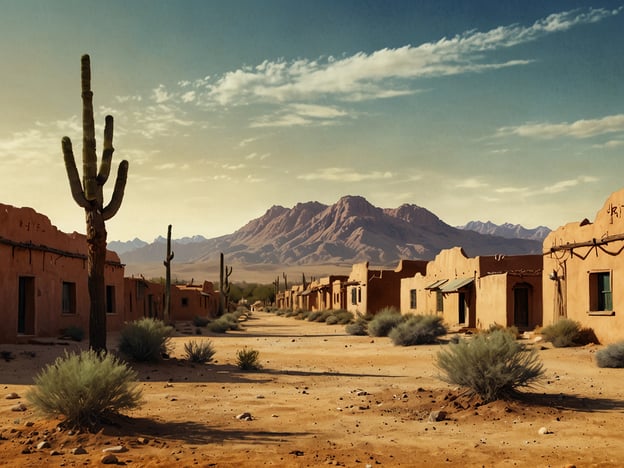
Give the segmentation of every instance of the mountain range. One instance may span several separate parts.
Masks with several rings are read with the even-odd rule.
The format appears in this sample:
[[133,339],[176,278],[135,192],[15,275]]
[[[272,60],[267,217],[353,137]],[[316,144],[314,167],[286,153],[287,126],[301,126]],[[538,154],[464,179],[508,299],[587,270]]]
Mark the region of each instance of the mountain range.
[[[313,202],[299,203],[292,208],[273,206],[262,216],[249,222],[234,233],[210,239],[198,236],[173,241],[176,262],[191,263],[214,261],[222,251],[230,263],[286,265],[304,265],[337,263],[349,264],[367,261],[378,266],[395,266],[400,259],[433,259],[440,250],[461,245],[468,256],[503,254],[507,255],[541,253],[542,240],[549,230],[543,227],[529,230],[517,225],[505,224],[499,227],[491,223],[472,222],[460,228],[448,225],[427,209],[411,204],[406,204],[390,209],[375,207],[361,196],[345,196],[332,205]],[[163,245],[166,240],[161,237],[150,243],[135,239],[127,243],[110,242],[107,247],[118,252],[123,262],[127,264],[163,261],[165,249]]]

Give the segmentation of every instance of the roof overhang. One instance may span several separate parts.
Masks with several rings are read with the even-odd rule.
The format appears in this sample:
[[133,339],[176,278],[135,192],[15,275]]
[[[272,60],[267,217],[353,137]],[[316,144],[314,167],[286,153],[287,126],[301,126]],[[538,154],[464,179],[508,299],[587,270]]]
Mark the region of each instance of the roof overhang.
[[434,290],[439,288],[440,286],[448,281],[447,279],[440,279],[442,280],[438,280],[428,286],[425,287],[426,290]]
[[474,277],[469,277],[467,278],[460,278],[449,281],[439,288],[441,292],[446,293],[450,293],[457,292],[461,289],[466,287],[470,285],[474,282]]

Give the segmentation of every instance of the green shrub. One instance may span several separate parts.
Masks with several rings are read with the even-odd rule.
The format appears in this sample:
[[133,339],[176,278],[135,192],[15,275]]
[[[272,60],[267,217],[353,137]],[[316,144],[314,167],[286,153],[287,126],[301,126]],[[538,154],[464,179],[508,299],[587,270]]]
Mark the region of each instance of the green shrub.
[[435,315],[417,315],[409,318],[392,329],[388,335],[395,345],[410,346],[424,344],[430,344],[435,343],[438,337],[446,334],[447,330],[444,324],[441,316]]
[[235,312],[231,312],[229,313],[224,314],[217,320],[221,320],[229,324],[230,328],[230,330],[237,330],[241,328],[239,321],[240,315],[240,314]]
[[156,362],[162,359],[162,357],[168,353],[170,338],[173,332],[173,328],[166,325],[163,321],[150,318],[144,318],[126,324],[120,333],[119,348],[120,353],[132,360],[139,361],[149,361]]
[[262,367],[259,361],[259,351],[254,349],[250,349],[246,347],[241,350],[238,350],[236,355],[237,357],[237,366],[242,370],[258,370]]
[[488,328],[489,329],[484,330],[483,333],[491,333],[495,331],[500,330],[510,333],[516,339],[520,337],[520,333],[517,327],[515,326],[505,327],[502,325],[496,323],[492,323]]
[[58,357],[53,364],[46,366],[35,378],[35,386],[26,394],[26,398],[42,413],[56,416],[61,415],[65,417],[65,424],[71,427],[81,427],[96,426],[111,416],[124,410],[136,408],[141,405],[141,391],[138,386],[136,372],[129,368],[111,354],[101,353],[90,350],[78,354],[65,352],[64,357]]
[[465,339],[456,344],[449,344],[447,348],[437,352],[437,366],[443,373],[441,379],[449,383],[464,387],[472,394],[480,396],[486,403],[507,396],[513,396],[517,388],[530,387],[543,376],[543,368],[535,349],[527,347],[516,341],[512,335],[502,330],[498,330],[487,334],[479,334],[470,339]]
[[566,347],[581,346],[593,342],[597,342],[595,335],[591,329],[587,328],[582,328],[579,322],[564,318],[544,328],[540,332],[544,338],[552,343],[554,347]]
[[333,315],[330,315],[326,318],[325,323],[328,325],[333,325],[338,324],[339,320],[337,316],[332,314]]
[[624,341],[615,343],[611,344],[596,353],[596,359],[598,367],[603,368],[624,368]]
[[393,328],[403,322],[405,318],[401,315],[399,311],[394,308],[384,308],[379,311],[368,324],[368,335],[375,337],[380,337],[387,336]]
[[77,326],[70,326],[64,329],[63,329],[61,334],[63,339],[68,338],[74,341],[81,342],[84,337],[84,331],[81,327]]
[[207,324],[207,329],[214,333],[225,333],[231,329],[231,323],[227,319],[219,318],[214,320]]
[[203,363],[210,362],[213,358],[215,351],[211,341],[207,340],[200,341],[198,342],[193,340],[185,342],[184,347],[185,353],[185,357],[192,362],[199,363]]

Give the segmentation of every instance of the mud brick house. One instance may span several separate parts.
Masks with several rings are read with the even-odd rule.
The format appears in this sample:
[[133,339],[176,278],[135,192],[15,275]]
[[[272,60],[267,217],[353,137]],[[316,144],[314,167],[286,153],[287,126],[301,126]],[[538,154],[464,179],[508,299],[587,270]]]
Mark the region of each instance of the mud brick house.
[[[7,343],[27,342],[35,337],[59,336],[61,330],[76,326],[88,331],[89,311],[89,300],[87,284],[87,245],[85,236],[77,233],[67,234],[58,230],[47,217],[29,208],[20,208],[0,203],[0,303],[2,307],[2,326],[0,330],[0,342]],[[107,327],[111,330],[119,329],[127,319],[123,305],[124,269],[116,253],[107,250],[105,271],[106,293]]]
[[580,322],[585,327],[592,328],[600,343],[609,343],[624,339],[624,289],[620,286],[624,280],[624,189],[611,194],[596,215],[593,223],[586,219],[579,222],[569,223],[551,232],[543,242],[544,262],[543,294],[544,306],[544,324],[549,325],[564,317]]
[[417,273],[425,274],[427,261],[413,260],[401,260],[395,270],[383,269],[371,269],[368,262],[354,264],[347,280],[344,284],[346,295],[346,309],[352,313],[373,314],[386,307],[400,308],[400,301],[401,279],[413,276]]
[[341,302],[336,303],[334,296],[334,283],[337,282],[339,284],[344,283],[349,278],[345,275],[330,275],[311,282],[306,289],[306,290],[301,293],[306,299],[304,302],[305,309],[313,311],[336,310],[346,307],[341,307]]
[[[203,284],[171,285],[170,317],[169,321],[192,321],[195,317],[214,318],[218,315],[220,293],[214,290],[214,284],[205,280]],[[154,318],[164,320],[165,285],[161,282],[149,281],[141,277],[133,278],[124,278],[124,307],[128,316],[134,320],[144,317]]]
[[459,246],[441,251],[427,266],[426,273],[419,273],[401,281],[401,295],[400,308],[402,313],[427,314],[441,314],[448,325],[452,327],[486,328],[494,324],[505,326],[516,326],[521,329],[531,329],[542,323],[542,255],[505,256],[501,255],[469,258]]

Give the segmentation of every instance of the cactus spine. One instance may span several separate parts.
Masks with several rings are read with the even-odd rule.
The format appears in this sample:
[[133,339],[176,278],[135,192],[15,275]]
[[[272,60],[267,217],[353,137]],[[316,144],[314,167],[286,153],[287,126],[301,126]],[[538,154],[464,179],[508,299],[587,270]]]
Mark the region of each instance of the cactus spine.
[[113,116],[106,116],[105,121],[103,148],[99,171],[97,171],[97,161],[91,83],[90,59],[88,55],[82,55],[81,62],[82,111],[83,133],[83,177],[81,182],[76,165],[70,138],[66,136],[62,138],[62,149],[72,196],[76,203],[85,210],[88,254],[88,286],[90,301],[89,330],[89,347],[97,351],[106,351],[106,292],[104,275],[106,255],[106,232],[105,221],[113,217],[118,211],[122,202],[127,178],[128,162],[124,160],[120,163],[111,200],[105,207],[103,201],[103,186],[107,181],[110,173],[113,151]]
[[174,257],[174,253],[171,249],[171,235],[172,225],[168,225],[167,240],[167,251],[165,259],[163,263],[166,269],[165,288],[165,293],[164,308],[163,312],[164,318],[165,323],[169,323],[171,319],[170,308],[171,279],[171,262]]

